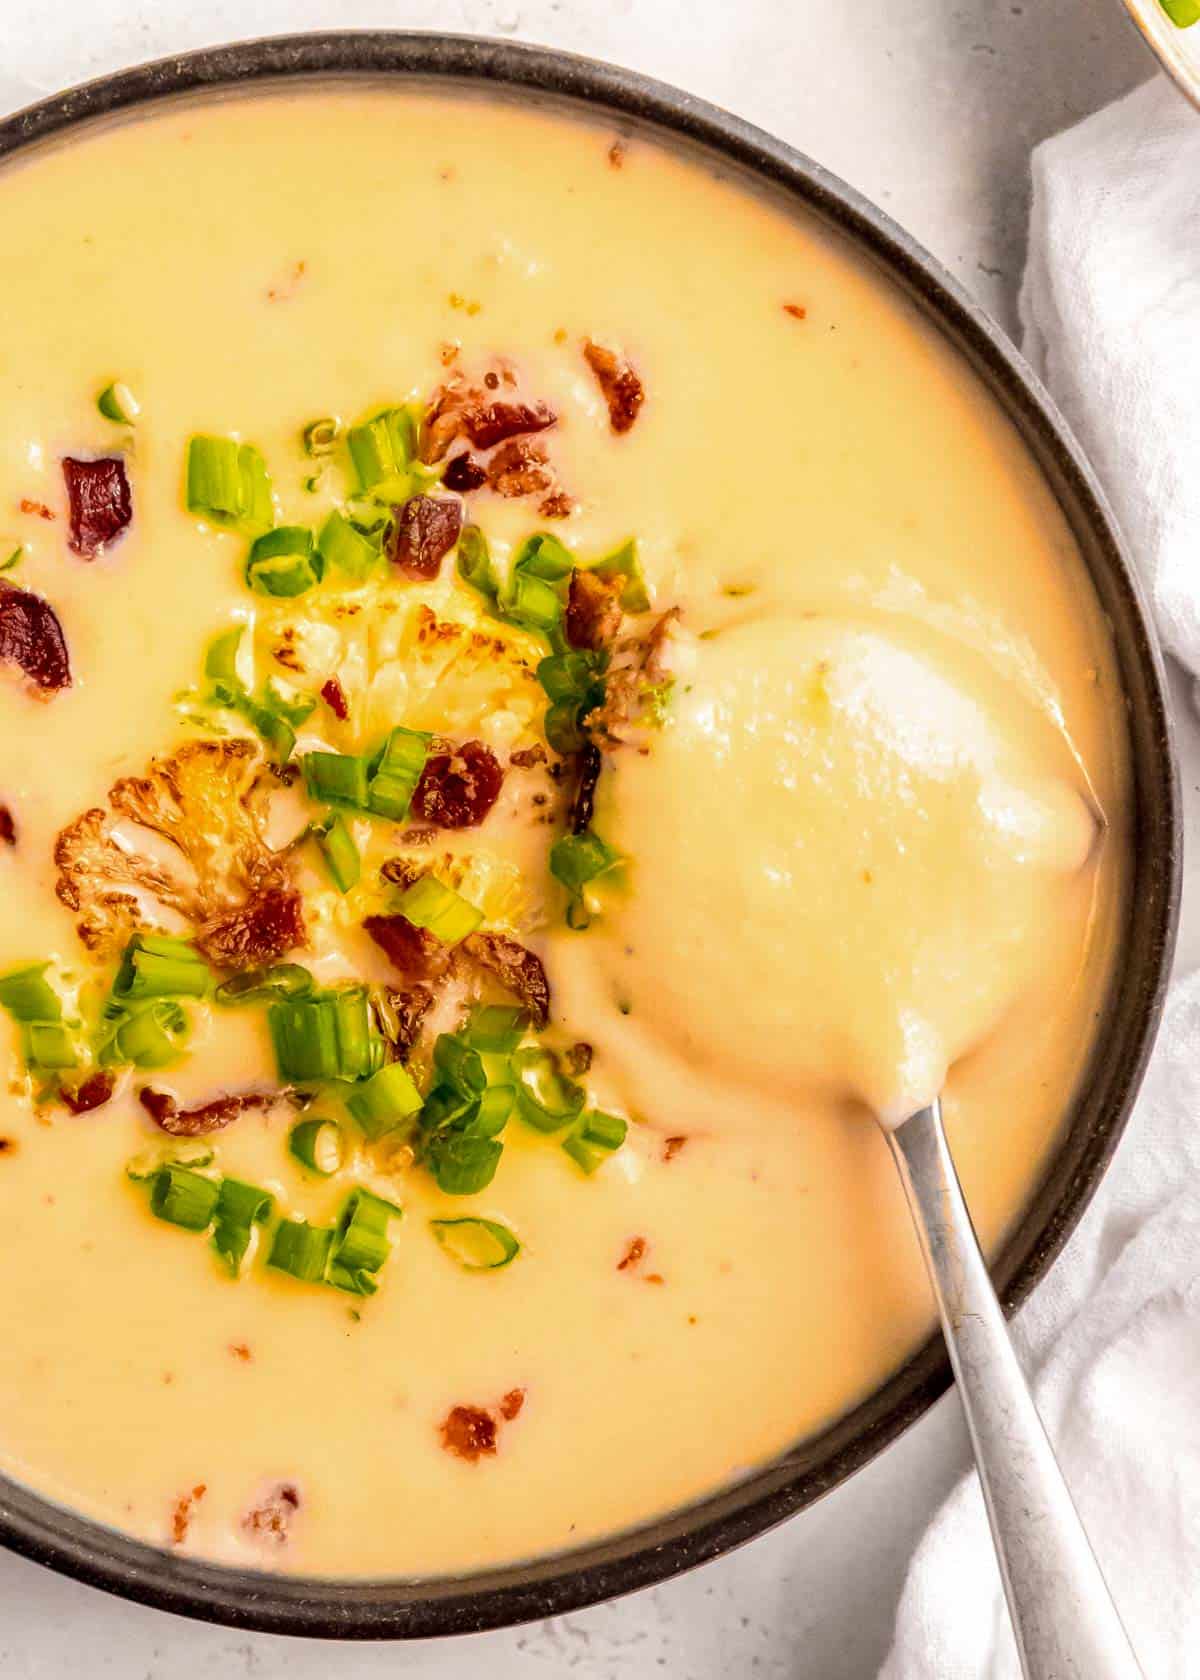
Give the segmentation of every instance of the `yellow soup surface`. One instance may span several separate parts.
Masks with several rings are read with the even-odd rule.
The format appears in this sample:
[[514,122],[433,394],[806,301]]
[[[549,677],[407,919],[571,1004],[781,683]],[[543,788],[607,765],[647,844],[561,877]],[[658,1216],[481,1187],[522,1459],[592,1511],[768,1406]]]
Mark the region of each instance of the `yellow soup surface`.
[[[9,264],[0,327],[0,533],[21,558],[0,580],[52,604],[70,652],[72,685],[39,696],[11,661],[0,667],[0,798],[14,833],[0,848],[0,973],[44,961],[82,1055],[97,1055],[118,956],[137,924],[191,937],[209,874],[230,860],[139,829],[137,777],[202,743],[241,775],[209,787],[207,821],[304,896],[305,940],[287,955],[324,987],[400,987],[394,957],[362,930],[426,871],[545,967],[551,1019],[539,1038],[592,1109],[627,1121],[627,1139],[586,1174],[557,1131],[509,1118],[495,1177],[472,1195],[440,1189],[411,1118],[370,1139],[330,1086],[305,1111],[342,1124],[346,1159],[331,1177],[305,1170],[287,1148],[300,1097],[252,1106],[191,1144],[160,1129],[138,1095],[148,1085],[181,1109],[280,1086],[264,1005],[183,999],[186,1045],[161,1069],[114,1058],[112,1099],[76,1115],[57,1096],[82,1076],[27,1069],[22,1024],[1,1013],[0,1468],[55,1500],[150,1541],[229,1562],[345,1576],[455,1572],[567,1548],[677,1506],[754,1469],[861,1400],[915,1350],[933,1320],[920,1258],[876,1114],[895,1121],[943,1088],[951,1141],[981,1239],[998,1243],[1043,1170],[1092,1045],[1122,914],[1128,753],[1112,651],[1066,523],[1021,443],[973,375],[885,278],[817,224],[652,143],[517,104],[369,87],[181,104],[41,150],[0,175]],[[319,529],[351,497],[345,427],[390,404],[419,419],[447,384],[532,408],[510,472],[486,437],[452,443],[490,477],[459,496],[489,544],[502,606],[459,577],[463,544],[424,579],[381,557],[361,581],[336,569],[295,598],[246,587],[247,536],[186,507],[188,439],[229,435],[262,451],[280,524]],[[261,699],[269,680],[316,700],[295,749],[369,756],[396,726],[430,735],[429,754],[479,741],[504,776],[486,819],[460,829],[344,809],[362,877],[339,893],[305,824],[325,811],[268,769],[252,715],[213,703],[205,650],[240,624],[237,680]],[[622,688],[624,716],[585,713],[601,755],[592,827],[623,860],[569,901],[547,858],[571,822],[579,760],[546,746],[545,638],[503,612],[523,539],[540,530],[590,561],[634,538],[648,599],[603,564],[593,575],[610,613],[607,700]],[[274,1198],[234,1279],[204,1235],[153,1216],[149,1183],[125,1169],[201,1146],[200,1178],[242,1180]],[[266,1263],[279,1217],[331,1228],[356,1187],[396,1204],[373,1294],[302,1281]],[[409,1066],[422,1096],[438,1081],[431,1045],[475,1001],[513,1005],[509,981],[425,934],[429,1005]],[[133,518],[93,559],[72,551],[63,459],[121,458]],[[106,840],[186,881],[164,914],[137,882],[97,909],[76,822],[94,810]],[[456,1217],[497,1221],[521,1243],[509,1265],[464,1268],[429,1226]],[[96,395],[115,379],[137,397],[133,426],[98,413]],[[331,455],[305,455],[301,429],[325,415],[340,421]],[[587,345],[611,350],[626,378],[610,406]],[[64,830],[83,874],[61,889]],[[448,491],[412,473],[390,496]]]

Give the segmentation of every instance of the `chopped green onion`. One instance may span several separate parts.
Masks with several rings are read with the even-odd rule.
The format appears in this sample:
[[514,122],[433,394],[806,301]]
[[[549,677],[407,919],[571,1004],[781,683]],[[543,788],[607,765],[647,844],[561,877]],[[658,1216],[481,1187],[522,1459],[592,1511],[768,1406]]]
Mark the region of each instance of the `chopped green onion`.
[[334,417],[322,417],[309,422],[303,429],[301,435],[302,444],[305,451],[309,456],[316,458],[330,454],[334,449],[340,430],[340,422]]
[[1160,0],[1163,10],[1175,25],[1181,29],[1190,27],[1200,21],[1200,0]]
[[0,1005],[18,1022],[51,1022],[60,1020],[62,1015],[61,999],[45,978],[49,963],[43,963],[11,971],[0,978]]
[[551,635],[558,630],[563,614],[563,604],[556,589],[542,578],[526,571],[514,570],[500,599],[500,605],[505,617],[515,623],[533,631]]
[[439,1244],[459,1265],[468,1270],[492,1270],[504,1268],[516,1257],[521,1245],[510,1229],[499,1222],[482,1218],[432,1219],[430,1225]]
[[580,721],[584,709],[578,700],[558,700],[548,708],[543,719],[543,729],[547,742],[555,752],[565,756],[579,752],[587,740]]
[[480,1100],[474,1119],[470,1123],[470,1134],[477,1137],[490,1138],[502,1131],[510,1115],[515,1099],[515,1088],[510,1084],[491,1084]]
[[22,1044],[25,1060],[31,1068],[50,1071],[73,1068],[80,1064],[80,1055],[72,1033],[64,1024],[58,1021],[29,1021],[22,1025]]
[[344,894],[358,883],[361,873],[361,859],[357,845],[344,818],[339,814],[332,814],[322,823],[313,825],[312,832],[326,867],[338,891]]
[[126,1166],[126,1176],[133,1182],[151,1182],[168,1165],[182,1166],[197,1170],[211,1165],[216,1155],[211,1145],[197,1141],[192,1143],[182,1142],[175,1146],[147,1149],[130,1159]]
[[392,821],[402,821],[407,815],[428,755],[429,735],[398,727],[391,731],[375,762],[367,794],[367,809]]
[[407,488],[407,469],[417,454],[417,425],[414,412],[405,406],[385,409],[350,429],[347,438],[349,453],[363,491],[381,494]]
[[271,749],[279,763],[285,763],[290,759],[297,737],[289,721],[270,707],[255,700],[239,686],[237,691],[219,693],[218,698],[244,718]]
[[430,874],[426,874],[409,886],[399,900],[397,909],[414,925],[432,932],[443,944],[456,944],[476,930],[484,920],[483,912]]
[[459,575],[464,581],[485,596],[494,606],[498,596],[500,584],[490,556],[490,552],[486,537],[479,527],[470,524],[463,527],[459,536],[456,553],[456,564]]
[[603,688],[602,677],[608,661],[607,653],[586,650],[570,650],[564,653],[547,656],[538,663],[536,676],[551,702],[576,701],[591,697],[593,689],[600,688],[595,703],[599,703]]
[[368,763],[366,758],[326,751],[305,753],[301,759],[307,796],[312,800],[323,803],[365,808],[368,795]]
[[[14,569],[20,561],[25,551],[24,543],[19,543],[8,552],[6,556],[0,563],[0,573],[5,573]],[[0,551],[4,548],[5,544],[0,543]]]
[[245,569],[245,582],[254,591],[271,596],[289,598],[301,595],[321,579],[325,563],[319,551],[314,549],[312,534],[307,528],[299,526],[280,526],[259,536],[251,547]]
[[523,542],[513,561],[513,570],[550,582],[558,582],[569,577],[576,564],[574,556],[558,537],[550,533],[535,533]]
[[429,1093],[423,1105],[419,1122],[422,1133],[427,1137],[450,1131],[477,1130],[476,1122],[481,1100],[476,1096],[467,1095],[447,1085],[437,1085]]
[[263,703],[268,711],[295,727],[302,725],[311,715],[316,706],[316,698],[311,694],[301,692],[288,685],[281,685],[273,678],[267,681],[263,693]]
[[117,423],[132,426],[140,413],[140,405],[127,386],[119,382],[114,382],[107,385],[97,398],[97,408],[102,416]]
[[214,994],[215,1002],[224,1005],[236,1005],[284,999],[298,999],[310,996],[315,986],[311,973],[300,964],[284,963],[267,967],[243,971],[218,986]]
[[336,1121],[322,1116],[298,1122],[290,1131],[288,1143],[291,1154],[307,1168],[323,1177],[331,1176],[342,1167],[345,1152],[342,1128]]
[[390,1062],[353,1090],[346,1100],[347,1109],[368,1138],[373,1141],[422,1109],[422,1098],[406,1067],[401,1062]]
[[503,1145],[493,1139],[451,1133],[433,1140],[427,1148],[427,1161],[439,1187],[444,1193],[454,1195],[470,1195],[484,1189],[492,1181],[503,1151]]
[[237,669],[237,656],[245,626],[237,625],[214,639],[210,644],[206,653],[204,669],[206,677],[223,686],[236,690],[241,687]]
[[435,1041],[433,1057],[434,1068],[441,1080],[460,1096],[473,1100],[482,1095],[487,1086],[487,1076],[478,1051],[466,1044],[455,1034],[441,1033]]
[[615,1151],[623,1144],[627,1131],[627,1122],[622,1118],[593,1109],[585,1114],[562,1142],[562,1147],[589,1176]]
[[515,1049],[529,1027],[530,1019],[528,1012],[520,1007],[500,1005],[478,1006],[472,1013],[463,1035],[465,1042],[476,1050],[491,1053],[506,1054]]
[[538,1130],[548,1132],[557,1130],[579,1115],[585,1099],[584,1089],[561,1073],[556,1053],[541,1046],[530,1046],[515,1051],[510,1058],[510,1065],[515,1079],[517,1107],[521,1117]]
[[391,1254],[388,1230],[391,1221],[402,1217],[402,1209],[364,1189],[356,1189],[348,1197],[335,1229],[327,1279],[333,1286],[364,1295],[374,1294],[378,1286],[376,1275]]
[[318,536],[318,551],[326,565],[339,570],[353,581],[361,581],[376,564],[380,557],[380,548],[339,511],[334,509],[328,516]]
[[139,932],[130,942],[123,954],[113,986],[114,997],[131,999],[174,996],[205,996],[209,989],[211,977],[210,969],[188,941],[167,936]]
[[637,614],[649,611],[651,604],[638,556],[636,539],[630,538],[607,555],[591,563],[589,569],[606,578],[620,577],[625,579],[620,599],[624,611]]
[[580,834],[561,836],[551,848],[549,858],[550,871],[565,887],[569,896],[567,919],[569,925],[578,928],[587,926],[587,909],[583,895],[584,886],[619,866],[623,860],[620,853],[589,829]]
[[233,438],[198,435],[189,439],[186,480],[186,502],[188,510],[219,526],[254,536],[270,529],[274,523],[274,509],[270,481],[262,455],[253,445],[240,444]]
[[205,1231],[212,1221],[221,1192],[220,1182],[175,1164],[168,1164],[161,1169],[154,1180],[150,1198],[150,1208],[155,1217],[191,1231]]
[[274,1204],[272,1195],[258,1187],[227,1177],[221,1184],[215,1211],[215,1226],[211,1244],[232,1275],[237,1276],[251,1241],[254,1225],[266,1223]]
[[324,1280],[334,1233],[332,1229],[312,1226],[302,1219],[285,1219],[276,1227],[266,1264],[303,1282],[320,1282]]
[[160,1069],[174,1063],[181,1053],[188,1034],[189,1024],[183,1008],[171,998],[151,999],[132,1010],[121,1009],[116,1015],[117,1024],[108,1039],[101,1047],[98,1059],[103,1066],[130,1064],[144,1069]]
[[280,1001],[269,1006],[267,1019],[281,1079],[303,1083],[314,1080],[356,1080],[368,1077],[380,1068],[385,1046],[372,1025],[366,987],[354,986],[332,994],[294,1001]]

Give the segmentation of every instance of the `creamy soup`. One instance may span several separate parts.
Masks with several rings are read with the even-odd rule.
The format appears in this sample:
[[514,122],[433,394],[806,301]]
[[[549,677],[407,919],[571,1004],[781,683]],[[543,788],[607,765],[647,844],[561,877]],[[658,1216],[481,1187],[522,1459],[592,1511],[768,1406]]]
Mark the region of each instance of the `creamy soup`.
[[1090,1050],[1121,916],[1127,756],[1111,647],[1063,518],[1016,436],[977,381],[887,281],[818,226],[651,144],[524,107],[369,89],[265,96],[168,109],[35,154],[0,177],[11,262],[0,334],[0,604],[0,1049],[7,1071],[0,1111],[0,1467],[70,1507],[164,1546],[232,1562],[342,1575],[453,1572],[569,1547],[709,1493],[835,1419],[894,1371],[931,1329],[932,1309],[904,1202],[873,1112],[895,1120],[944,1088],[950,1136],[981,1239],[995,1246],[1042,1172]]

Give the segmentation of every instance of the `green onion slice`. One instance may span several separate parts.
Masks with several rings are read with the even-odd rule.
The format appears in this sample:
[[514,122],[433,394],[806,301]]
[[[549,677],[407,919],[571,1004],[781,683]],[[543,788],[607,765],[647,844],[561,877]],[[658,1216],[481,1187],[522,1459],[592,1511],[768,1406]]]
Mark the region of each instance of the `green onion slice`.
[[494,1084],[489,1086],[480,1100],[478,1108],[470,1125],[470,1134],[477,1137],[490,1138],[502,1131],[511,1113],[516,1095],[514,1087],[510,1084]]
[[500,1005],[485,1005],[474,1008],[463,1034],[464,1041],[474,1049],[485,1053],[507,1054],[515,1049],[530,1026],[529,1012],[519,1007]]
[[336,508],[328,516],[318,536],[318,551],[325,565],[340,571],[352,581],[361,581],[380,560],[381,548],[361,531]]
[[514,558],[512,569],[549,582],[559,582],[569,577],[577,562],[571,552],[559,538],[551,533],[542,532],[533,534],[523,542]]
[[614,1152],[622,1146],[627,1133],[627,1122],[621,1117],[595,1110],[585,1113],[562,1142],[562,1147],[586,1174],[592,1174]]
[[[24,543],[19,543],[7,552],[6,556],[0,563],[0,573],[5,573],[14,569],[20,561],[25,551]],[[0,553],[8,548],[6,543],[0,542]]]
[[434,1067],[443,1082],[458,1094],[472,1101],[483,1093],[487,1086],[487,1076],[479,1053],[455,1034],[441,1033],[435,1042],[433,1057]]
[[221,1193],[220,1182],[179,1165],[169,1164],[161,1168],[153,1182],[150,1199],[150,1208],[155,1217],[191,1231],[205,1231],[212,1222]]
[[117,1008],[107,1017],[115,1022],[109,1037],[101,1046],[98,1058],[102,1066],[133,1065],[143,1069],[161,1069],[174,1063],[181,1054],[189,1032],[188,1019],[182,1007],[172,998],[149,999],[131,1009]]
[[307,796],[314,801],[366,809],[369,783],[367,758],[326,751],[305,753],[301,759]]
[[276,597],[290,598],[300,595],[316,584],[323,574],[324,560],[319,550],[314,548],[312,534],[307,528],[299,526],[281,526],[266,532],[253,543],[246,562],[245,579],[248,586],[256,592]]
[[505,617],[524,628],[553,637],[561,623],[563,615],[563,603],[556,588],[543,578],[527,571],[514,569],[500,598],[500,607]]
[[316,1080],[359,1080],[374,1074],[382,1064],[385,1045],[373,1028],[366,987],[354,986],[341,991],[307,999],[272,1003],[267,1016],[280,1078],[301,1083]]
[[341,1126],[334,1120],[324,1117],[316,1117],[298,1122],[291,1130],[288,1141],[290,1153],[307,1168],[321,1176],[327,1177],[337,1172],[343,1164],[345,1156],[344,1136]]
[[347,440],[350,456],[362,490],[389,499],[403,500],[402,492],[407,490],[407,470],[417,455],[417,410],[410,406],[385,408],[348,431]]
[[394,821],[402,821],[407,817],[412,799],[427,759],[430,737],[426,734],[399,727],[393,729],[375,758],[367,794],[367,808],[373,813]]
[[335,1232],[330,1228],[312,1226],[302,1219],[284,1219],[275,1229],[266,1264],[303,1282],[320,1282],[324,1280]]
[[589,915],[583,892],[585,886],[618,867],[623,861],[622,855],[589,828],[580,834],[561,836],[551,848],[549,858],[550,872],[565,886],[569,898],[567,916],[568,925],[577,928],[588,926]]
[[340,423],[336,417],[319,417],[309,423],[302,429],[301,440],[305,453],[311,457],[318,458],[332,453],[340,432]]
[[468,1270],[491,1270],[500,1269],[510,1264],[520,1250],[521,1245],[511,1230],[500,1222],[482,1218],[459,1218],[430,1220],[431,1229],[440,1245],[459,1265]]
[[173,996],[205,996],[211,985],[211,971],[189,942],[169,936],[139,933],[130,942],[122,956],[113,987],[114,997],[134,999]]
[[374,1140],[418,1112],[423,1107],[423,1100],[407,1068],[401,1062],[391,1062],[381,1068],[362,1084],[357,1086],[346,1099],[347,1109],[368,1138]]
[[315,696],[302,692],[271,678],[267,682],[263,691],[263,703],[268,711],[295,727],[302,725],[311,715],[317,704]]
[[515,1051],[509,1059],[515,1083],[518,1114],[529,1124],[542,1132],[556,1131],[579,1115],[585,1099],[584,1089],[561,1073],[557,1054],[541,1046],[529,1046]]
[[221,686],[236,690],[241,687],[237,669],[237,657],[245,626],[237,625],[218,636],[210,643],[205,658],[204,672],[207,677]]
[[608,554],[591,563],[589,569],[606,578],[621,577],[624,581],[620,600],[624,611],[635,614],[649,611],[651,604],[638,554],[636,539],[630,538]]
[[133,426],[140,412],[140,405],[127,386],[119,382],[113,382],[106,386],[97,397],[97,408],[101,415],[115,423]]
[[357,844],[343,816],[334,812],[323,822],[313,825],[311,830],[329,874],[339,892],[344,894],[358,883],[361,873],[361,859]]
[[215,1152],[211,1145],[196,1141],[191,1143],[182,1142],[175,1146],[143,1150],[128,1162],[125,1169],[127,1177],[133,1182],[148,1183],[156,1178],[167,1165],[175,1165],[198,1170],[212,1165],[215,1158]]
[[553,702],[593,700],[593,704],[599,704],[603,694],[603,675],[608,663],[608,655],[602,651],[570,650],[563,653],[548,656],[540,661],[536,674],[548,698]]
[[309,997],[315,988],[312,973],[301,965],[292,963],[282,963],[271,966],[243,971],[220,984],[214,994],[214,1000],[219,1004],[228,1006],[288,999],[299,999]]
[[456,552],[456,564],[459,575],[465,582],[485,596],[494,608],[499,593],[500,583],[491,559],[488,541],[479,526],[468,524],[460,531]]
[[427,1147],[426,1159],[440,1189],[449,1195],[467,1195],[479,1192],[492,1182],[503,1151],[503,1145],[494,1139],[451,1133],[434,1139]]
[[72,1033],[61,1021],[30,1021],[22,1025],[22,1048],[25,1059],[30,1068],[46,1071],[58,1071],[79,1066],[81,1059],[79,1050]]
[[251,1241],[254,1225],[265,1223],[273,1208],[274,1200],[270,1193],[260,1188],[235,1179],[226,1178],[221,1184],[215,1211],[215,1225],[211,1244],[233,1277],[237,1276]]
[[270,529],[274,523],[274,507],[270,481],[262,455],[254,446],[239,443],[233,438],[198,435],[189,440],[186,475],[186,503],[188,510],[221,527],[256,536]]
[[391,1221],[402,1218],[402,1210],[399,1206],[359,1187],[349,1195],[335,1228],[330,1270],[332,1282],[335,1267],[353,1276],[361,1272],[374,1273],[382,1267],[390,1251],[388,1232]]
[[421,877],[403,892],[397,907],[400,913],[416,926],[431,931],[443,944],[456,944],[476,930],[484,920],[484,913],[430,874]]
[[0,978],[0,1004],[17,1022],[56,1022],[62,1018],[62,1003],[58,994],[45,978],[50,963],[43,963],[10,971]]

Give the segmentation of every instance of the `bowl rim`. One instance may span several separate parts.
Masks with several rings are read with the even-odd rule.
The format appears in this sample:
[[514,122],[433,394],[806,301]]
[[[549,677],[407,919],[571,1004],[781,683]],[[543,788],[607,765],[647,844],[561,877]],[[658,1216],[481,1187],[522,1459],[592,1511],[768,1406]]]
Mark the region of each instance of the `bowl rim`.
[[[992,1269],[1003,1305],[1010,1314],[1042,1278],[1079,1219],[1114,1152],[1144,1071],[1164,1001],[1178,921],[1182,844],[1179,786],[1163,664],[1143,595],[1096,477],[1045,390],[1005,335],[917,242],[853,189],[785,143],[718,107],[630,70],[552,49],[481,37],[409,31],[335,31],[264,38],[191,52],[120,71],[56,94],[0,122],[0,163],[116,113],[147,113],[175,98],[338,78],[532,95],[561,110],[661,139],[741,172],[836,229],[889,276],[968,362],[1012,421],[1067,516],[1113,634],[1130,732],[1135,812],[1127,938],[1091,1063],[1066,1119],[1060,1144]],[[457,1577],[371,1580],[286,1576],[176,1556],[100,1524],[0,1475],[0,1544],[76,1579],[158,1608],[244,1629],[341,1639],[412,1638],[480,1631],[571,1611],[658,1582],[727,1552],[810,1505],[861,1468],[917,1420],[951,1383],[941,1336],[934,1336],[885,1384],[828,1429],[732,1485],[658,1518],[575,1550]]]
[[[1122,0],[1126,14],[1162,69],[1196,108],[1200,111],[1200,62],[1193,62],[1184,49],[1184,30],[1173,23],[1158,0]],[[1188,26],[1195,30],[1200,44],[1200,23]]]

